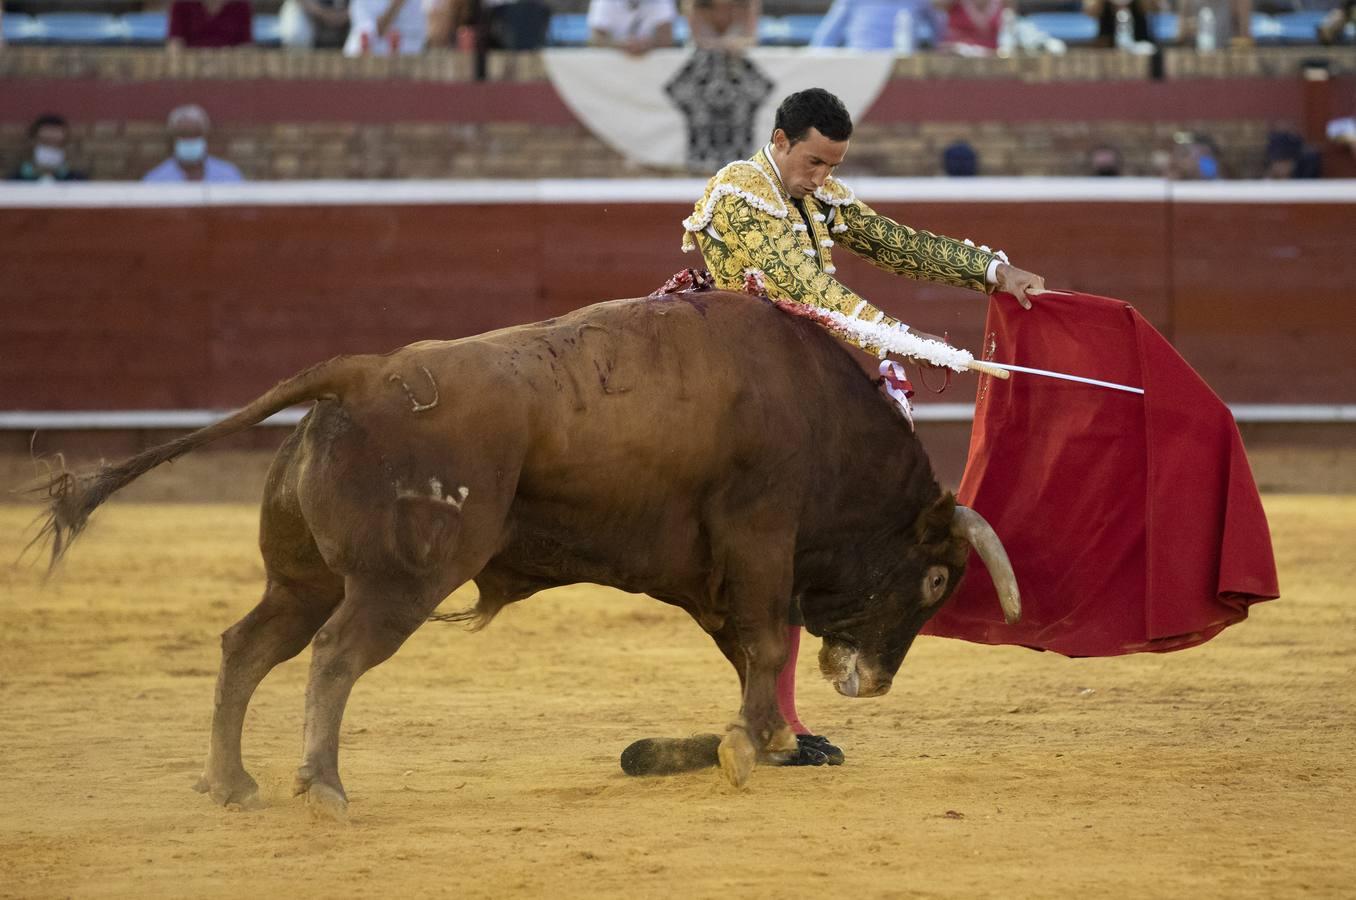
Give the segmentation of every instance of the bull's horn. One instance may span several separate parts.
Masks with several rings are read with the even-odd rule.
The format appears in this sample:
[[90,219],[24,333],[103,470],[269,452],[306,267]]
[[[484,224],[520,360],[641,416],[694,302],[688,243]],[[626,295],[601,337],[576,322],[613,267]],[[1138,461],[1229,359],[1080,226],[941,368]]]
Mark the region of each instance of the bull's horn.
[[956,505],[952,527],[955,534],[965,537],[978,553],[993,580],[1006,621],[1010,624],[1020,621],[1021,613],[1020,595],[1012,566],[999,538],[987,521],[977,512],[967,507]]

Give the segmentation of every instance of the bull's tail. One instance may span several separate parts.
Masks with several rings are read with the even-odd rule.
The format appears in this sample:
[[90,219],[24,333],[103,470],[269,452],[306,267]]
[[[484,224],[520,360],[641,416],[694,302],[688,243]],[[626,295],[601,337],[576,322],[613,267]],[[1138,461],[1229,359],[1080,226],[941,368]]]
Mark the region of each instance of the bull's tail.
[[46,495],[48,507],[42,526],[29,547],[51,540],[49,570],[55,567],[71,544],[84,529],[92,512],[110,496],[149,470],[206,444],[241,431],[290,406],[326,398],[341,399],[347,390],[358,383],[360,374],[359,357],[338,357],[310,368],[280,383],[239,411],[213,424],[143,452],[116,464],[103,464],[93,471],[72,473],[62,464],[31,492]]

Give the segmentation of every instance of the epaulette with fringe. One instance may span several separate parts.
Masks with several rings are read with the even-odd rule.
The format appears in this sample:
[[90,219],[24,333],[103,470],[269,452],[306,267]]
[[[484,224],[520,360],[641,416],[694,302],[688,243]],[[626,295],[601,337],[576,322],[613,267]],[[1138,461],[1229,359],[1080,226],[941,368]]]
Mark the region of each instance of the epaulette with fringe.
[[824,185],[816,190],[814,194],[815,198],[821,202],[836,207],[842,206],[857,201],[854,192],[845,184],[833,176],[829,176],[826,180]]
[[682,221],[686,234],[682,247],[686,251],[696,248],[689,236],[707,229],[710,225],[716,205],[725,196],[737,196],[754,208],[778,219],[785,219],[788,215],[788,209],[780,191],[770,175],[752,160],[741,160],[726,165],[708,183],[705,193],[695,206],[693,214]]

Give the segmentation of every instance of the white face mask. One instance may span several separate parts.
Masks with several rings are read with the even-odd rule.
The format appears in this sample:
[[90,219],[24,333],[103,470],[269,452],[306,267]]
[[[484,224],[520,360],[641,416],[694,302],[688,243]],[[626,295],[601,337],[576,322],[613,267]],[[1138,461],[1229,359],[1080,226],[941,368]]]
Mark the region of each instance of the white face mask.
[[54,170],[63,166],[65,159],[65,152],[63,148],[40,144],[34,146],[33,159],[36,166],[43,169]]
[[200,137],[196,138],[179,138],[174,141],[174,155],[182,163],[194,164],[202,162],[206,155],[207,143],[205,138]]

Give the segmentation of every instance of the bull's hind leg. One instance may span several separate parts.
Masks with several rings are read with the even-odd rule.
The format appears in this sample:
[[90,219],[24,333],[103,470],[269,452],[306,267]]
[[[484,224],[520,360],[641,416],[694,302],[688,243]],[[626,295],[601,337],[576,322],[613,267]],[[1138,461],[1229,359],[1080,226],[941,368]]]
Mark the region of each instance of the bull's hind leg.
[[294,583],[270,579],[260,604],[222,635],[222,659],[217,680],[209,750],[205,770],[195,788],[221,805],[257,806],[257,784],[244,768],[241,753],[243,722],[247,707],[259,683],[275,666],[297,655],[309,642],[342,597],[343,582],[335,576],[315,583]]
[[263,597],[254,609],[222,635],[222,658],[216,687],[211,736],[205,771],[196,788],[220,804],[252,805],[257,802],[257,785],[242,765],[241,746],[243,722],[249,702],[259,683],[276,665],[300,653],[343,598],[343,580],[325,565],[297,501],[296,477],[303,427],[292,434],[281,448],[270,469],[261,510],[260,545],[269,577]]
[[[306,700],[303,762],[298,771],[293,793],[305,795],[314,815],[344,821],[348,803],[338,770],[339,732],[348,697],[359,676],[390,657],[446,597],[485,568],[501,541],[502,528],[512,492],[504,489],[498,497],[485,496],[480,505],[463,510],[444,501],[415,500],[399,505],[396,533],[403,549],[398,555],[406,568],[403,575],[395,565],[380,565],[345,578],[344,599],[315,636]],[[415,538],[434,533],[446,536],[457,535],[455,549],[449,550],[437,542],[421,543]],[[418,571],[411,568],[411,546],[417,544],[427,565]],[[442,519],[443,526],[433,530],[429,522]],[[456,527],[449,523],[454,515],[463,525]]]
[[[441,601],[484,568],[501,543],[502,528],[512,494],[511,488],[503,488],[498,495],[466,489],[460,492],[460,503],[419,495],[397,498],[391,543],[377,538],[363,545],[368,565],[345,577],[343,601],[315,635],[306,699],[303,760],[294,787],[294,794],[305,794],[314,815],[344,820],[348,803],[338,770],[339,731],[349,695],[359,676],[390,657],[433,611]],[[473,484],[492,480],[484,476],[468,478]],[[473,492],[479,503],[464,505]]]
[[348,801],[338,771],[339,732],[347,700],[356,681],[362,674],[390,657],[454,588],[412,580],[404,581],[392,577],[371,580],[352,577],[346,580],[344,600],[315,636],[306,700],[303,762],[294,785],[294,794],[304,794],[315,815],[344,820]]

